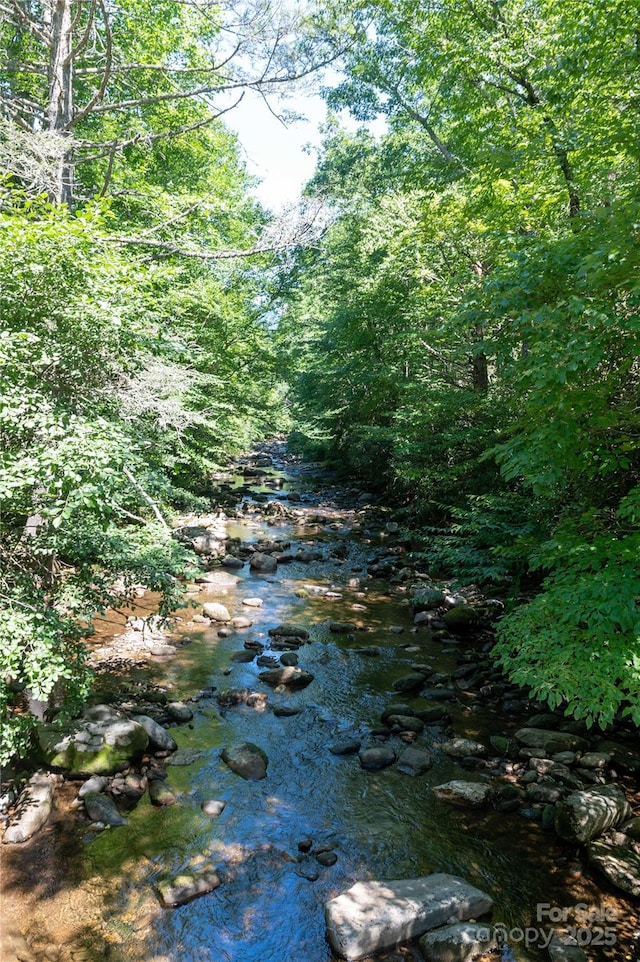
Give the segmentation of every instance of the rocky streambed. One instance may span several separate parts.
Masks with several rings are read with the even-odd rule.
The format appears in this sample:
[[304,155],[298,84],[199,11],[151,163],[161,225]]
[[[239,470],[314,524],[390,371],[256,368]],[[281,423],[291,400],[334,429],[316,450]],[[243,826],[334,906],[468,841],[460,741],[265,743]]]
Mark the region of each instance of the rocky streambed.
[[[27,962],[104,959],[167,962],[198,960],[327,962],[337,955],[453,962],[484,954],[561,959],[629,959],[635,950],[640,884],[638,785],[640,746],[631,730],[593,734],[536,704],[502,677],[491,661],[492,629],[503,603],[470,586],[455,590],[418,569],[395,518],[361,491],[336,487],[312,468],[289,462],[279,446],[266,446],[219,480],[216,505],[208,516],[181,519],[174,535],[194,547],[203,569],[187,590],[190,603],[169,631],[154,618],[153,596],[144,595],[133,613],[111,614],[98,626],[92,653],[99,677],[89,709],[65,730],[42,726],[40,770],[5,793],[3,959]],[[433,915],[434,901],[447,909]]]

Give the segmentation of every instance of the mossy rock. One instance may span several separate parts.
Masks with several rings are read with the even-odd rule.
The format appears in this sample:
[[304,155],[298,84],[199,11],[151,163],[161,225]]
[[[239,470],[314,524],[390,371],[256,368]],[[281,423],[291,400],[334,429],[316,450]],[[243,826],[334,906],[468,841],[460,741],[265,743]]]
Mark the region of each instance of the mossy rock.
[[121,769],[145,751],[149,741],[147,733],[141,725],[110,709],[109,716],[100,722],[86,717],[62,728],[56,725],[41,725],[38,730],[38,740],[41,757],[49,768],[62,770],[72,776],[78,775],[111,774]]

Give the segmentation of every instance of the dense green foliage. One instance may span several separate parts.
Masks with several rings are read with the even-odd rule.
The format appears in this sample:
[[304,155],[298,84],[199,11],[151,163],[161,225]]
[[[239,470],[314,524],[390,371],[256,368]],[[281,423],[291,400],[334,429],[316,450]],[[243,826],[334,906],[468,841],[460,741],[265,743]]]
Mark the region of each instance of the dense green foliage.
[[496,652],[506,670],[539,697],[578,716],[605,726],[620,710],[640,722],[640,615],[637,573],[640,428],[638,401],[640,341],[640,206],[638,199],[640,53],[636,4],[509,0],[471,3],[359,0],[326,6],[318,14],[326,29],[351,36],[343,83],[327,94],[333,107],[347,107],[360,121],[386,114],[389,132],[377,139],[364,131],[348,135],[329,123],[320,167],[308,190],[323,195],[335,216],[319,250],[305,252],[284,278],[282,347],[290,369],[299,369],[293,397],[300,430],[315,447],[371,485],[385,485],[425,523],[422,561],[465,580],[512,584],[516,600],[520,577],[538,578],[543,591],[502,620]]
[[[211,65],[219,60],[219,21],[170,1],[152,8],[136,2],[112,8],[85,4],[68,28],[76,33],[68,84],[75,105],[66,134],[54,123],[49,141],[42,130],[51,114],[50,87],[33,64],[54,56],[57,35],[47,34],[45,10],[33,3],[20,5],[26,19],[3,20],[0,111],[0,157],[5,171],[0,187],[0,369],[2,380],[0,411],[0,713],[3,762],[26,750],[33,720],[26,707],[30,696],[62,713],[76,711],[89,685],[84,641],[95,613],[123,603],[140,584],[160,592],[160,613],[165,616],[182,603],[181,580],[198,560],[171,536],[171,515],[206,508],[211,472],[256,437],[281,426],[281,398],[270,335],[260,320],[258,306],[268,254],[242,260],[227,254],[256,248],[268,219],[252,198],[236,140],[216,119],[212,103],[200,94],[189,96],[194,81],[209,76],[213,88],[223,83]],[[92,97],[96,75],[106,80],[100,99]],[[82,15],[97,16],[90,38]],[[111,67],[105,74],[102,41],[110,51]],[[73,179],[69,174],[69,158],[78,163]],[[55,187],[62,172],[64,190]]]

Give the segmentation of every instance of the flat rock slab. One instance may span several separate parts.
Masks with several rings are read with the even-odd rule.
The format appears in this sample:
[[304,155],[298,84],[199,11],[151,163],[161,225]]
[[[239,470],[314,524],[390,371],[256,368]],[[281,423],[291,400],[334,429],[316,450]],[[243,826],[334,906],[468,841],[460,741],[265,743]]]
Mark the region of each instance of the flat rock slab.
[[19,797],[17,807],[5,832],[3,842],[9,844],[25,842],[45,825],[52,811],[54,792],[54,783],[52,778],[43,772],[36,772],[29,780]]
[[444,924],[454,917],[460,921],[481,916],[490,911],[494,902],[488,895],[458,877],[440,872],[423,878],[403,880],[358,882],[347,891],[326,904],[325,911],[328,938],[331,946],[340,957],[350,960],[357,960],[418,937],[428,931]]
[[542,748],[548,755],[565,751],[586,751],[589,747],[588,740],[572,733],[535,728],[524,728],[515,732],[515,738],[521,746],[532,748]]
[[631,808],[623,793],[614,785],[607,785],[587,790],[574,792],[557,806],[555,816],[555,828],[560,837],[569,841],[583,843],[595,838],[610,828],[615,827],[631,816]]
[[499,946],[495,933],[491,926],[467,922],[462,922],[440,928],[423,936],[420,942],[420,948],[428,962],[467,962],[475,956],[497,950]]
[[196,874],[185,873],[162,882],[158,886],[158,893],[162,902],[168,906],[176,906],[184,904],[217,888],[220,884],[220,877],[213,871]]
[[475,808],[482,807],[488,800],[491,790],[489,785],[482,783],[459,780],[453,780],[447,783],[432,788],[433,793],[439,800],[455,806]]

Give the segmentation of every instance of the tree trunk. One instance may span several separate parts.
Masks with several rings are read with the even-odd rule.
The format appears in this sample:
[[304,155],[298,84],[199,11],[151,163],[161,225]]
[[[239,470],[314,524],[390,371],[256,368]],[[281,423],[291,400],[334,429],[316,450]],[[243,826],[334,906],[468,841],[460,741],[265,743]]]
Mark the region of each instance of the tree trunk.
[[[73,116],[73,33],[71,0],[51,0],[51,38],[49,72],[49,100],[47,114],[47,128],[52,131],[68,137]],[[57,203],[71,203],[73,188],[73,166],[71,148],[63,152],[60,163],[55,195],[51,199]]]

